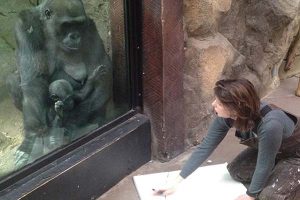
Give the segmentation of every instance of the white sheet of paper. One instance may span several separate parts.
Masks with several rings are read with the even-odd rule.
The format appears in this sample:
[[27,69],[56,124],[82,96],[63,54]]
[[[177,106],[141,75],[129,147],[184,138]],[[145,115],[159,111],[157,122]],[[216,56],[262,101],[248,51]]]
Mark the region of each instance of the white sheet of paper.
[[227,163],[222,164],[200,167],[192,174],[186,179],[182,182],[175,193],[165,198],[164,196],[153,196],[153,189],[160,188],[164,186],[168,179],[176,177],[180,171],[165,172],[145,175],[133,176],[134,182],[141,200],[208,200],[233,200],[241,194],[245,194],[246,190],[243,184],[233,180],[230,176],[226,168]]

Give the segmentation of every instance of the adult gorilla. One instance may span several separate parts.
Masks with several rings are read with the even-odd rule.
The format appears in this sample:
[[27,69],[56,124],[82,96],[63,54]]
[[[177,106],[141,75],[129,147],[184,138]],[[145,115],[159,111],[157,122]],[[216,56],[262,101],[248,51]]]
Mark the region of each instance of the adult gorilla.
[[[67,129],[70,132],[85,132],[91,127],[96,128],[93,125],[101,123],[107,119],[107,109],[112,106],[112,72],[110,60],[104,49],[103,42],[99,36],[94,23],[91,19],[87,17],[81,0],[45,0],[42,4],[29,10],[25,10],[20,13],[15,29],[17,45],[18,72],[9,77],[8,81],[8,85],[15,104],[23,113],[24,127],[24,140],[16,153],[16,164],[18,167],[27,163],[29,159],[34,159],[42,154],[45,149],[41,147],[35,148],[37,139],[47,137],[56,131],[57,125],[52,123],[56,116],[50,111],[53,110],[53,103],[49,97],[49,85],[58,80],[66,80],[70,85],[75,96],[72,108],[67,110],[68,115],[63,121],[59,128]],[[62,144],[62,141],[55,140],[51,143]],[[56,92],[61,89],[58,84]]]

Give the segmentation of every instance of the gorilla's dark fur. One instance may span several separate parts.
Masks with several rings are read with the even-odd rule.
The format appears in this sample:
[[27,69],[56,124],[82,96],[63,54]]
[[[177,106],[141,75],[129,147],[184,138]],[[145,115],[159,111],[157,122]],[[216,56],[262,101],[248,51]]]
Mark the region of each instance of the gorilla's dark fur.
[[[72,96],[72,104],[63,111],[68,113],[64,118],[62,127],[78,133],[78,129],[88,127],[92,124],[101,124],[106,118],[106,108],[112,105],[112,75],[111,62],[104,48],[103,43],[97,31],[94,22],[86,14],[81,0],[46,0],[40,5],[29,10],[25,10],[20,13],[15,29],[17,49],[18,72],[8,78],[8,87],[13,98],[15,104],[23,113],[25,139],[18,150],[22,155],[20,159],[26,160],[22,163],[27,163],[27,159],[22,154],[30,156],[35,139],[53,132],[53,121],[58,113],[54,112],[54,104],[50,97],[49,91],[54,88],[54,92],[59,93],[64,91],[65,86],[71,88],[68,91],[74,94],[67,94]],[[57,80],[64,80],[62,84]]]

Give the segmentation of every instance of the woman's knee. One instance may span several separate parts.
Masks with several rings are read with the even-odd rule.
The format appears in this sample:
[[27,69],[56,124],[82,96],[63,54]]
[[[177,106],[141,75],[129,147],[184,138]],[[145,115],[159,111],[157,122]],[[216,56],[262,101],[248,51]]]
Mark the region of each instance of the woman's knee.
[[229,173],[233,179],[238,181],[241,182],[246,183],[250,182],[255,169],[257,156],[257,150],[252,148],[247,148],[249,149],[246,149],[242,152],[231,162],[227,165],[227,168]]

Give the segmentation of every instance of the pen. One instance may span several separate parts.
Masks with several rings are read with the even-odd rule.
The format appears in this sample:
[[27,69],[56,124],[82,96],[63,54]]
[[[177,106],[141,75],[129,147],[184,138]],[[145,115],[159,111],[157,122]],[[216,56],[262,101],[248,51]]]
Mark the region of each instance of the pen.
[[164,191],[163,190],[159,190],[152,188],[152,192],[153,191],[157,193],[155,194],[162,195]]

